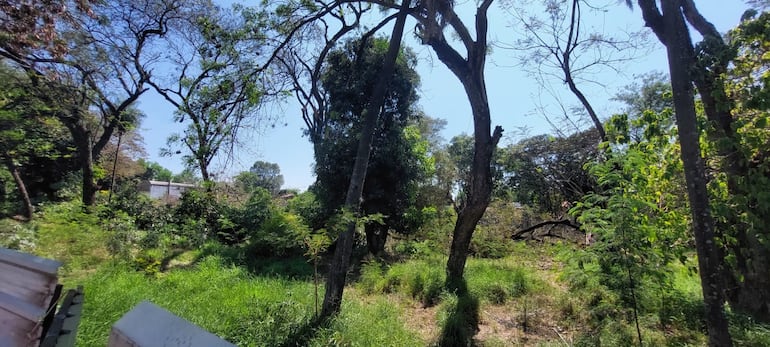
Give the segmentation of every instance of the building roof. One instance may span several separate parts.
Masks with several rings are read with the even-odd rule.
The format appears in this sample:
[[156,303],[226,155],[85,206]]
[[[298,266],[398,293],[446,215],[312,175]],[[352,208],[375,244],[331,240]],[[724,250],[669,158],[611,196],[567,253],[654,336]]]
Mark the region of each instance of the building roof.
[[194,184],[180,183],[164,181],[149,180],[150,185],[157,186],[170,186],[168,185],[179,187],[187,187],[191,188],[198,187],[198,185]]

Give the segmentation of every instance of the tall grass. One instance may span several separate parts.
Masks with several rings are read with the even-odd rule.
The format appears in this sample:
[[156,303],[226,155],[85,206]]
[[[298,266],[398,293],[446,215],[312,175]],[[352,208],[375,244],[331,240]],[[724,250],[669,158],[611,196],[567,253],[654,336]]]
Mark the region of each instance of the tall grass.
[[358,286],[366,294],[400,293],[409,296],[419,301],[425,306],[432,306],[437,302],[443,288],[445,276],[443,271],[442,258],[429,257],[424,259],[417,259],[388,265],[375,261],[365,264],[362,268]]
[[424,346],[425,342],[420,339],[417,334],[407,328],[403,322],[407,320],[402,317],[401,309],[385,298],[379,297],[370,302],[365,303],[354,300],[346,300],[343,304],[341,314],[333,319],[328,326],[318,330],[313,339],[306,345],[319,347],[328,346],[377,346],[390,347],[413,346]]
[[471,259],[468,263],[466,270],[466,278],[468,289],[478,298],[492,304],[503,304],[512,299],[527,295],[535,289],[543,286],[542,282],[538,280],[535,276],[530,275],[528,270],[520,266],[514,265],[512,259]]
[[313,287],[310,281],[291,280],[281,277],[255,277],[242,268],[224,264],[220,257],[208,256],[192,268],[172,271],[156,277],[147,276],[121,264],[112,264],[104,267],[85,282],[86,296],[83,318],[78,334],[78,346],[105,346],[112,325],[123,315],[142,300],[148,300],[239,346],[292,346],[296,345],[393,346],[421,345],[417,335],[405,328],[398,310],[383,299],[377,300],[374,305],[358,303],[355,298],[348,298],[343,308],[342,314],[326,326],[313,332]]
[[[421,302],[424,306],[432,306],[438,302],[444,289],[445,274],[444,270],[445,258],[439,257],[427,257],[387,265],[376,261],[365,264],[362,268],[361,275],[357,284],[358,288],[368,294],[391,293],[401,293],[412,297]],[[476,297],[488,303],[495,304],[503,304],[507,301],[527,294],[534,289],[542,286],[542,282],[527,273],[525,268],[515,265],[513,259],[489,259],[469,258],[465,272],[468,290]]]
[[276,278],[252,277],[241,268],[223,265],[219,257],[207,257],[191,269],[173,271],[158,277],[149,277],[119,264],[105,267],[85,282],[86,296],[83,319],[79,334],[79,346],[104,346],[111,326],[120,317],[142,300],[148,300],[237,345],[279,345],[306,326],[312,317],[312,287],[308,282],[293,281]]

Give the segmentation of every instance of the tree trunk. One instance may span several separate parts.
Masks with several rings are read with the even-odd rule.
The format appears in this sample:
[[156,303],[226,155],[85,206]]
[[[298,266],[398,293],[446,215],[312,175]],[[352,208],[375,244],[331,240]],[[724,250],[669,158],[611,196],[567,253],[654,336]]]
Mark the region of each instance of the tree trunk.
[[453,237],[446,271],[447,275],[446,281],[448,288],[459,288],[458,285],[462,282],[467,255],[473,233],[478,222],[482,217],[491,199],[492,185],[491,164],[493,153],[502,134],[502,127],[496,127],[494,134],[490,134],[491,128],[491,120],[483,74],[484,62],[466,75],[456,75],[462,82],[471,105],[474,121],[474,152],[465,205],[460,208],[453,233]]
[[[380,111],[384,103],[384,98],[395,67],[403,35],[410,0],[403,0],[400,11],[393,29],[390,42],[377,83],[375,86],[364,113],[364,120],[360,136],[359,144],[344,207],[355,214],[359,211],[361,198],[376,124]],[[355,227],[355,222],[351,222],[343,232],[339,235],[332,260],[329,266],[329,272],[327,278],[326,290],[322,307],[321,316],[327,318],[339,312],[352,252]]]
[[375,256],[379,256],[383,254],[385,249],[385,245],[387,241],[388,233],[388,229],[387,225],[381,225],[374,223],[374,225],[370,225],[366,227],[366,232],[367,248],[370,253]]
[[82,174],[82,203],[86,206],[91,206],[95,204],[96,194],[98,190],[95,180],[95,176],[93,164],[93,158],[90,146],[90,137],[87,137],[87,140],[79,140],[77,146],[79,151]]
[[[742,154],[731,111],[735,108],[735,102],[727,96],[724,77],[728,69],[729,60],[723,58],[711,61],[709,66],[696,65],[698,69],[694,81],[699,93],[707,117],[711,124],[708,128],[709,140],[714,143],[721,161],[721,170],[726,174],[728,192],[735,197],[744,197],[749,201],[740,208],[729,211],[725,221],[717,222],[717,237],[723,239],[727,250],[733,253],[737,265],[732,269],[725,265],[724,273],[726,297],[733,309],[747,314],[760,321],[770,322],[770,248],[758,238],[763,237],[751,229],[755,228],[741,221],[740,214],[747,211],[748,207],[758,203],[755,192],[749,191],[741,181],[748,182],[755,176],[766,177],[770,174],[767,170],[753,173],[751,167],[752,158],[745,158]],[[683,0],[683,10],[688,21],[710,44],[703,47],[705,53],[720,57],[725,55],[722,53],[730,49],[714,26],[700,14],[692,0]],[[754,213],[755,217],[765,222],[759,225],[770,225],[770,215]],[[735,241],[728,241],[722,236],[729,233]]]
[[74,110],[73,114],[78,116],[73,119],[63,118],[63,122],[70,132],[77,148],[82,174],[82,203],[86,206],[91,206],[95,204],[95,196],[98,190],[95,180],[94,166],[94,156],[92,150],[93,146],[92,141],[91,132],[83,122],[85,122],[80,115],[79,110]]
[[664,37],[667,51],[675,111],[688,194],[693,222],[693,229],[704,301],[710,346],[731,346],[732,343],[728,329],[728,323],[723,310],[724,301],[722,283],[720,277],[722,266],[715,242],[715,223],[710,211],[705,164],[701,154],[693,93],[692,78],[690,68],[694,54],[688,30],[682,13],[680,0],[666,0],[662,2]]
[[205,159],[198,159],[198,164],[200,168],[202,180],[205,182],[209,182],[211,179],[210,174],[208,170],[208,166],[206,163]]
[[[478,222],[483,215],[491,199],[492,184],[491,165],[492,157],[503,130],[499,126],[491,133],[491,120],[484,75],[485,60],[487,52],[486,35],[487,25],[486,12],[492,1],[484,1],[477,10],[476,19],[477,38],[474,42],[467,38],[463,40],[469,53],[467,59],[463,59],[447,42],[442,35],[429,37],[427,42],[433,49],[439,58],[455,75],[462,83],[472,109],[474,124],[474,151],[472,164],[469,175],[465,203],[460,208],[455,226],[446,270],[447,274],[446,284],[449,289],[462,289],[463,273],[472,236]],[[449,20],[456,29],[462,27],[455,15],[451,15]]]
[[18,168],[13,161],[13,159],[5,155],[4,160],[7,168],[11,174],[13,178],[23,202],[24,216],[30,221],[33,217],[34,209],[32,205],[31,200],[25,185]]

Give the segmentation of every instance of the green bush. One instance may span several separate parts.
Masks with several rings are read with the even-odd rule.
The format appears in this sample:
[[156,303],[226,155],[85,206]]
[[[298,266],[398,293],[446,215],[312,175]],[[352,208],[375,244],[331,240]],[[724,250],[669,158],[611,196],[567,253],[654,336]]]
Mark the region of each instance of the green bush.
[[770,325],[755,323],[745,317],[733,317],[730,327],[730,332],[734,342],[735,346],[759,347],[770,346]]
[[514,243],[507,234],[496,232],[492,229],[484,227],[479,227],[473,236],[469,250],[469,253],[477,257],[482,258],[499,259],[512,254],[514,247]]
[[312,229],[319,229],[323,227],[323,223],[322,208],[320,203],[311,191],[305,191],[305,192],[298,194],[287,203],[287,211],[300,216],[306,225],[307,225]]
[[135,228],[134,220],[124,212],[119,211],[113,215],[113,217],[102,221],[107,235],[106,248],[115,257],[126,259],[130,257],[133,250],[139,248],[140,242],[142,238],[142,234]]
[[308,227],[302,222],[301,218],[290,213],[278,212],[267,218],[258,230],[250,235],[248,243],[248,251],[251,256],[261,257],[282,256],[302,254],[305,245],[304,241],[309,232]]
[[[37,241],[34,250],[35,254],[60,261],[64,264],[60,275],[68,276],[75,272],[88,272],[110,258],[106,245],[109,236],[98,213],[86,213],[85,209],[80,202],[65,202],[61,203],[43,205],[37,219],[32,222]],[[92,209],[98,209],[98,205]]]
[[386,276],[386,269],[384,264],[378,261],[372,261],[362,264],[358,280],[357,287],[365,293],[370,294],[387,293],[392,292],[394,288],[398,286],[397,280],[393,281],[390,279],[397,279],[397,276]]
[[133,264],[135,269],[144,273],[149,276],[156,276],[159,272],[160,274],[162,262],[164,255],[162,251],[158,249],[149,249],[140,251],[133,259]]
[[[188,190],[183,193],[177,206],[174,211],[175,222],[179,227],[178,231],[180,236],[184,238],[194,247],[200,246],[208,237],[217,237],[221,240],[228,242],[230,238],[222,236],[228,234],[219,227],[223,224],[223,218],[230,215],[228,206],[219,202],[214,195],[209,192],[197,190]],[[230,224],[224,223],[226,229]]]
[[521,222],[524,209],[513,203],[495,198],[490,204],[483,217],[479,222],[470,244],[469,253],[477,257],[484,258],[499,259],[512,254],[515,248],[515,242],[510,238],[513,228],[518,228]]

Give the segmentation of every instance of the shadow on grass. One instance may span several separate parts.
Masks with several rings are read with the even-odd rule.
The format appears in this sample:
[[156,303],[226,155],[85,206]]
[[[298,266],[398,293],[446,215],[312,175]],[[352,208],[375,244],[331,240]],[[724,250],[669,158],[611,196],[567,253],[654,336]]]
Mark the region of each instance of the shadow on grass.
[[329,324],[329,320],[323,318],[317,317],[312,319],[306,324],[298,329],[293,333],[287,336],[283,343],[278,344],[277,347],[295,347],[308,346],[317,333],[319,329]]
[[473,338],[478,331],[479,317],[479,300],[471,294],[467,287],[467,284],[464,279],[459,283],[447,284],[447,288],[457,296],[457,300],[452,307],[447,307],[447,316],[442,325],[438,342],[438,346],[446,347],[463,346],[461,347],[475,346]]
[[199,254],[195,258],[188,266],[194,266],[202,260],[210,256],[216,256],[222,259],[223,263],[226,265],[242,267],[255,276],[274,277],[281,277],[289,279],[304,280],[311,280],[313,276],[313,266],[304,256],[300,255],[292,254],[281,257],[262,257],[253,255],[249,255],[246,248],[237,246],[228,246],[214,243],[204,245],[200,250]]
[[169,270],[169,266],[172,260],[173,260],[185,252],[184,250],[180,249],[176,249],[172,251],[161,260],[160,269],[161,272],[165,272]]

